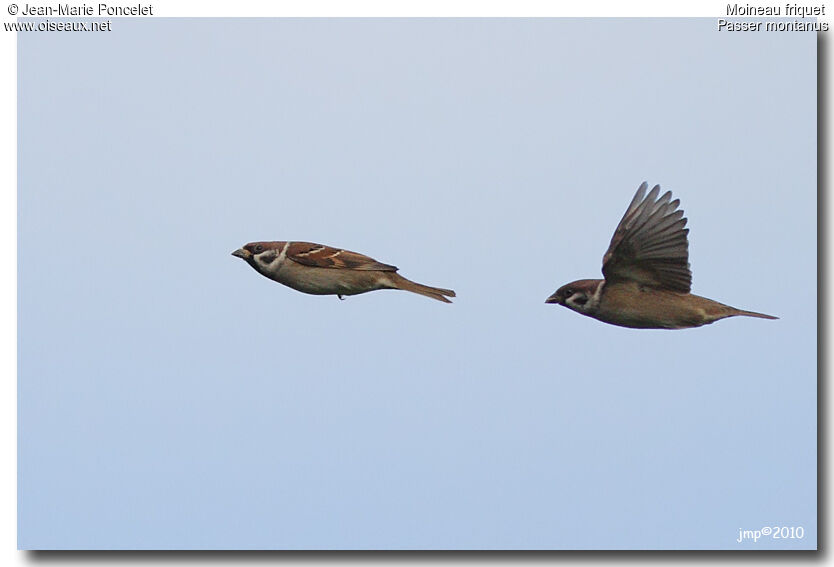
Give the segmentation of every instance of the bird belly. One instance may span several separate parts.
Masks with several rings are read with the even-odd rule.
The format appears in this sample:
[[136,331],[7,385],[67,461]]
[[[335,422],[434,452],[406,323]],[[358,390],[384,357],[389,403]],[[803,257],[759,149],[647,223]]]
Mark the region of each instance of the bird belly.
[[303,293],[318,295],[354,295],[387,287],[379,283],[378,271],[366,271],[347,269],[301,266],[292,261],[285,261],[273,275],[268,276],[276,281]]
[[711,317],[704,302],[715,303],[697,296],[650,288],[629,283],[625,284],[607,285],[601,299],[599,308],[593,316],[602,321],[623,327],[653,329],[680,329],[696,327],[712,322],[722,317]]

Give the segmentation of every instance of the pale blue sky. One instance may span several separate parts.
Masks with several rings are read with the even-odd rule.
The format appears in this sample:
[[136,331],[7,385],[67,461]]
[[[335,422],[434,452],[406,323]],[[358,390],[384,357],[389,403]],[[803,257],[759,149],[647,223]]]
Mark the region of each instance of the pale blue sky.
[[[478,549],[815,548],[816,536],[816,35],[717,33],[713,19],[665,20],[385,20],[118,20],[110,33],[19,33],[19,545],[23,548],[340,548]],[[673,190],[689,217],[693,292],[739,307],[779,315],[780,321],[735,318],[685,332],[618,329],[543,302],[568,280],[600,276],[601,259],[617,221],[642,180]],[[378,292],[346,299],[308,296],[268,281],[229,253],[248,240],[317,241],[369,254],[414,280],[457,290],[455,305],[400,292]],[[802,525],[806,538],[737,543],[738,529]]]

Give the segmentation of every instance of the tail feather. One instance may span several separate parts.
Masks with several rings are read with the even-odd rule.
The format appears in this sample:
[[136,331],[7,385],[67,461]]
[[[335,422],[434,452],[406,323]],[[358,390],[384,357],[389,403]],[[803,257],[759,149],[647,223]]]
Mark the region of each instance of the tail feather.
[[428,286],[414,282],[396,273],[392,273],[392,283],[394,288],[411,292],[425,296],[446,303],[453,303],[446,297],[455,297],[456,295],[453,290]]
[[736,309],[734,315],[741,316],[745,316],[759,318],[774,320],[780,319],[777,317],[761,313],[743,310]]

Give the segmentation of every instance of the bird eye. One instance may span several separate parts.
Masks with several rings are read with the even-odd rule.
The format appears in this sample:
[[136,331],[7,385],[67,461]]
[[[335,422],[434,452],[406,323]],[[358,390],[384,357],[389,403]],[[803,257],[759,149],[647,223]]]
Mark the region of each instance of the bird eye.
[[259,253],[263,251],[263,246],[259,244],[254,247],[254,249],[255,253]]
[[572,289],[566,289],[564,292],[564,296],[567,297],[568,297],[572,296],[574,292],[573,291]]

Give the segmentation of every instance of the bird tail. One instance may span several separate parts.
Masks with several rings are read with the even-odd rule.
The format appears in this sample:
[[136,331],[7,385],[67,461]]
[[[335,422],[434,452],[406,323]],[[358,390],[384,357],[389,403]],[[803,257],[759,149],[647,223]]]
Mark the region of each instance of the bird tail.
[[433,299],[447,303],[453,303],[447,297],[456,297],[456,293],[452,290],[428,286],[414,282],[396,273],[391,274],[392,284],[394,288],[411,292],[429,297]]
[[778,317],[756,312],[736,309],[732,316],[745,316],[759,318],[774,320],[780,319]]

